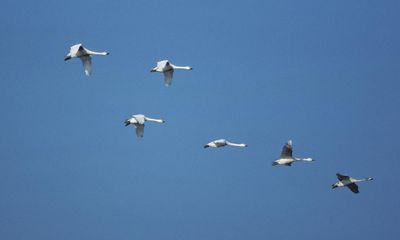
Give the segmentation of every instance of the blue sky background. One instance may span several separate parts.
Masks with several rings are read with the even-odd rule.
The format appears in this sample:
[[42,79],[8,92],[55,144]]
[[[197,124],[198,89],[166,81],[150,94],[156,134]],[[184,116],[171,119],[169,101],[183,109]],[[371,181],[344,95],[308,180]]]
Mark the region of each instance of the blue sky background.
[[[398,150],[399,123],[400,1],[395,1],[189,1],[19,1],[3,0],[0,9],[1,52],[0,65],[0,191],[0,239],[28,239],[52,240],[87,239],[197,239],[339,239],[398,239],[400,232],[399,155]],[[70,46],[81,42],[90,50],[111,52],[110,56],[93,58],[93,75],[86,78],[80,60],[62,61]],[[279,157],[282,146],[289,138],[293,139],[295,155],[315,157],[317,161],[311,164],[298,164],[292,167],[272,167],[271,162]],[[194,71],[176,71],[171,88],[164,87],[162,74],[152,74],[148,71],[161,59],[168,59],[178,65],[192,65]],[[166,120],[165,125],[147,123],[144,139],[137,139],[133,128],[123,127],[123,121],[135,112]],[[376,181],[360,184],[360,195],[353,194],[347,189],[331,189],[330,185],[336,181],[336,172],[357,177],[374,177]],[[202,149],[204,144],[219,137],[249,144],[248,148]]]

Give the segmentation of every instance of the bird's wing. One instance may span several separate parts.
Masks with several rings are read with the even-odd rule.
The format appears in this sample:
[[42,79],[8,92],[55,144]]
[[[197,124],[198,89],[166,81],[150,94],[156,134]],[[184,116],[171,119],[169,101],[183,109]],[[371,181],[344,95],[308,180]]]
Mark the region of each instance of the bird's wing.
[[79,51],[83,49],[82,44],[77,44],[75,45],[70,47],[70,52],[72,55],[76,55],[78,52]]
[[143,124],[134,124],[136,129],[136,133],[137,137],[142,138],[144,134],[144,129],[145,125]]
[[89,55],[85,55],[85,56],[80,57],[84,67],[85,73],[88,77],[91,74],[92,70],[91,57]]
[[173,69],[171,69],[171,70],[163,72],[164,74],[164,78],[165,84],[166,86],[170,86],[172,83],[173,73]]
[[349,176],[342,175],[338,173],[336,175],[339,181],[345,180],[350,178],[349,177]]
[[284,145],[281,153],[281,158],[292,158],[292,145],[290,140],[289,142]]
[[157,62],[157,68],[161,70],[162,70],[166,67],[170,65],[168,60],[164,60]]
[[358,187],[355,183],[350,183],[352,184],[345,185],[354,193],[359,193]]
[[139,124],[144,124],[145,122],[145,116],[142,114],[135,114],[137,115],[133,115],[133,116]]

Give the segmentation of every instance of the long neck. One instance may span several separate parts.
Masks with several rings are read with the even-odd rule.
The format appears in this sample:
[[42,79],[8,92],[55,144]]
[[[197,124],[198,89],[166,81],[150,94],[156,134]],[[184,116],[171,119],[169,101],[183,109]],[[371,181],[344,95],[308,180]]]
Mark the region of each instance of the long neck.
[[363,178],[361,179],[356,179],[355,182],[359,182],[370,181],[374,179],[372,178]]
[[89,50],[86,50],[87,53],[91,55],[101,55],[102,56],[109,55],[109,53],[107,52],[97,52]]
[[174,69],[188,70],[192,70],[192,67],[188,66],[180,66],[172,65],[171,63],[171,65],[173,68]]
[[240,147],[247,147],[247,145],[242,143],[238,144],[239,143],[234,143],[227,141],[227,143],[226,141],[227,145],[231,146]]
[[153,122],[164,123],[165,121],[161,119],[155,119],[146,117],[145,120],[148,121]]
[[294,158],[295,160],[300,161],[305,161],[309,162],[314,161],[312,158]]

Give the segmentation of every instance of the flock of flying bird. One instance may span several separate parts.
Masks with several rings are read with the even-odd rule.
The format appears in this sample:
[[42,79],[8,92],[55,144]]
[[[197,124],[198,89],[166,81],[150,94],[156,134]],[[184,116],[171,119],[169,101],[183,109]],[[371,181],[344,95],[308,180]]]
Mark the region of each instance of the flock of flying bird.
[[[86,75],[89,76],[92,71],[92,65],[91,60],[92,56],[104,56],[109,55],[109,52],[98,52],[92,51],[82,46],[82,44],[77,44],[70,47],[70,52],[65,56],[64,60],[66,61],[72,58],[80,58],[83,64],[84,70]],[[278,160],[273,161],[272,165],[290,166],[296,162],[311,162],[315,160],[311,158],[301,158],[293,157],[293,149],[292,142],[290,139],[283,147],[280,157]],[[157,66],[152,69],[151,72],[158,72],[164,74],[164,81],[166,86],[170,86],[172,83],[173,74],[175,69],[186,70],[192,70],[192,67],[188,66],[178,66],[174,65],[167,60],[162,60],[157,63]],[[151,122],[164,123],[165,121],[161,119],[150,118],[142,114],[136,114],[125,121],[125,126],[132,125],[135,127],[137,137],[142,138],[144,134],[145,121]],[[373,180],[373,178],[367,178],[357,179],[337,173],[337,177],[339,181],[332,185],[332,189],[339,187],[347,187],[354,193],[359,193],[358,187],[356,183]],[[239,147],[247,147],[247,144],[241,143],[235,143],[228,141],[225,139],[218,139],[204,145],[204,148],[217,148],[226,146]]]

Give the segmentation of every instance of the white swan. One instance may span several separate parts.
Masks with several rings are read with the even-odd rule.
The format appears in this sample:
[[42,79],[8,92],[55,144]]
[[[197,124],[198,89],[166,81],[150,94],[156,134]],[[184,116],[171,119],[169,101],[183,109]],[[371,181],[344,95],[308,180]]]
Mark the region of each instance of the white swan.
[[126,120],[125,121],[125,126],[127,126],[131,124],[135,126],[136,130],[136,133],[137,137],[142,138],[144,134],[144,129],[146,120],[147,121],[152,122],[165,123],[165,121],[161,119],[155,119],[147,117],[142,114],[138,114],[134,115],[130,118]]
[[211,148],[216,148],[226,146],[243,147],[247,147],[248,145],[246,144],[240,143],[233,143],[228,141],[224,139],[218,139],[204,145],[204,148],[213,147]]
[[289,140],[283,147],[280,158],[272,163],[273,166],[278,165],[290,166],[296,161],[304,161],[308,162],[315,161],[311,158],[296,158],[292,156],[293,147],[292,146],[292,140]]
[[70,51],[64,58],[65,61],[69,60],[72,58],[80,58],[83,64],[85,70],[85,74],[88,76],[90,75],[92,71],[91,56],[94,55],[98,55],[103,56],[111,54],[108,52],[95,52],[90,50],[83,47],[82,44],[77,44],[70,47]]
[[359,182],[370,181],[374,179],[370,177],[361,179],[355,179],[349,176],[342,175],[338,173],[336,174],[339,181],[338,183],[332,184],[332,189],[339,187],[347,187],[354,193],[359,193],[358,186],[355,184]]
[[167,60],[164,60],[157,62],[157,66],[152,69],[151,72],[162,72],[164,75],[165,86],[170,86],[172,83],[173,74],[174,70],[178,69],[187,70],[192,70],[193,68],[189,66],[178,66],[174,65]]

